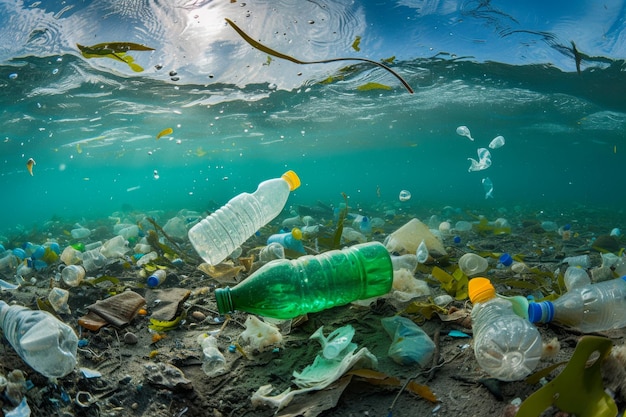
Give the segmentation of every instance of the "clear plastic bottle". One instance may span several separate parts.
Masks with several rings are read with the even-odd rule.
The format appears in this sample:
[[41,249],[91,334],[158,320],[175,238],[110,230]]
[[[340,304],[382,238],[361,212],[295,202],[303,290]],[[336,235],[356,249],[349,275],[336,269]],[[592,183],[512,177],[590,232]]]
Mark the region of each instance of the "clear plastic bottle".
[[31,310],[25,307],[15,305],[11,306],[0,300],[0,325],[6,338],[22,359],[36,371],[48,377],[63,377],[69,374],[76,365],[76,358],[78,339],[73,329],[46,312],[39,310]]
[[542,352],[542,342],[541,337],[536,327],[527,320],[515,314],[511,302],[496,296],[495,288],[487,278],[474,278],[469,281],[468,292],[473,305],[471,316],[474,335],[474,350],[477,361],[481,368],[493,377],[505,381],[514,381],[523,379],[531,373],[539,362]]
[[61,272],[61,276],[63,281],[69,286],[74,287],[78,286],[83,280],[85,278],[86,272],[84,268],[80,265],[67,265]]
[[588,285],[576,286],[554,301],[543,301],[529,304],[529,320],[534,323],[541,322],[541,323],[554,322],[568,328],[578,330],[584,333],[604,331],[626,327],[626,276],[619,278]]
[[197,253],[209,264],[215,265],[223,261],[229,254],[243,243],[259,229],[280,214],[288,198],[290,192],[299,187],[300,181],[295,172],[288,171],[279,178],[269,180],[262,182],[254,193],[242,193],[232,199],[225,205],[192,227],[189,231],[188,236]]
[[205,374],[210,377],[216,376],[226,372],[226,360],[222,353],[219,350],[217,344],[217,339],[213,335],[204,333],[206,334],[200,334],[197,339],[203,350],[203,358],[202,369]]
[[259,254],[259,258],[261,262],[268,262],[272,260],[285,258],[284,247],[279,243],[275,242],[269,244],[261,250]]
[[346,249],[329,251],[316,256],[305,255],[293,260],[280,259],[269,262],[233,288],[228,287],[214,290],[220,315],[237,310],[280,319],[288,319],[307,313],[320,311],[336,306],[344,305],[356,300],[369,298],[385,294],[390,291],[393,279],[393,270],[390,256],[385,246],[378,242],[371,242],[352,246]]
[[280,243],[284,248],[303,254],[307,253],[302,243],[302,234],[301,229],[295,228],[290,232],[274,234],[269,237],[267,241],[267,245],[274,243]]
[[591,280],[586,270],[580,267],[576,266],[571,266],[567,268],[564,274],[564,283],[568,292],[573,288],[587,285],[591,284]]
[[461,270],[465,275],[469,276],[481,273],[488,269],[488,261],[484,258],[476,254],[472,253],[466,253],[458,260],[458,265]]

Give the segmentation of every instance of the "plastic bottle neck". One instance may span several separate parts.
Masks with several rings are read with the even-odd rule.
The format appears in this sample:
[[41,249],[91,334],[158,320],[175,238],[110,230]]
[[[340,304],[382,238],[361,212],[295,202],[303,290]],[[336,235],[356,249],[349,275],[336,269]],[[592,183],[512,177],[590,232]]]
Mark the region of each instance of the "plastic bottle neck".
[[530,303],[528,307],[528,318],[531,323],[546,323],[551,322],[554,318],[554,304],[550,301],[540,301],[542,302]]
[[231,290],[229,286],[224,288],[220,288],[215,290],[215,294],[218,310],[221,315],[230,313],[234,311],[235,309],[233,305],[231,295]]

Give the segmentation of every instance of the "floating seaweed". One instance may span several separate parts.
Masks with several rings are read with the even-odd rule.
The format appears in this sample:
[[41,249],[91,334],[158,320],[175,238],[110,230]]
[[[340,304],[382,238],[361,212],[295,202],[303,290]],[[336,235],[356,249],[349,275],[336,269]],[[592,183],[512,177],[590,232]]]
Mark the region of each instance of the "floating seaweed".
[[[232,21],[230,19],[226,18],[227,23],[249,44],[256,49],[275,57],[287,60],[294,63],[303,65],[310,64],[315,64],[336,62],[343,61],[357,61],[369,63],[380,67],[389,72],[400,81],[409,93],[413,94],[414,92],[410,85],[401,76],[386,65],[382,63],[364,58],[351,57],[335,58],[312,61],[303,61],[293,57],[274,50],[253,39],[240,28]],[[358,48],[358,44],[357,40],[360,41],[359,37],[353,44],[353,48]]]
[[102,43],[91,46],[86,46],[78,44],[77,46],[83,56],[88,59],[91,58],[111,58],[126,63],[134,72],[142,72],[144,69],[134,62],[134,58],[126,53],[129,51],[152,51],[155,49],[140,44],[124,42],[113,42],[109,43]]

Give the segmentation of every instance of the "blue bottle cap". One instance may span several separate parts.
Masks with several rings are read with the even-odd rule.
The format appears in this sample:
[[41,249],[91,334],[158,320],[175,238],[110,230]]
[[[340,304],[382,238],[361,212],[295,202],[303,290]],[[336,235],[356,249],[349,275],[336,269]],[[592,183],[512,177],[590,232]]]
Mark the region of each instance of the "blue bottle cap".
[[554,317],[554,307],[552,302],[548,301],[544,301],[540,302],[533,302],[529,303],[528,310],[528,318],[531,323],[547,323],[552,321]]
[[571,224],[566,224],[563,226],[563,230],[567,231],[571,229]]
[[461,239],[460,236],[454,236],[453,241],[456,245],[457,244],[461,243]]
[[34,259],[42,259],[45,253],[45,248],[42,246],[36,246],[36,247],[31,256]]
[[507,253],[504,253],[500,256],[499,261],[502,265],[509,267],[513,262],[513,260],[511,256]]
[[13,254],[21,260],[24,260],[26,257],[26,252],[21,248],[14,248],[13,250]]
[[151,275],[152,276],[148,277],[147,282],[148,287],[153,288],[159,285],[159,280],[157,276]]
[[48,246],[51,250],[57,254],[59,254],[61,253],[59,244],[56,242],[50,242],[48,245]]

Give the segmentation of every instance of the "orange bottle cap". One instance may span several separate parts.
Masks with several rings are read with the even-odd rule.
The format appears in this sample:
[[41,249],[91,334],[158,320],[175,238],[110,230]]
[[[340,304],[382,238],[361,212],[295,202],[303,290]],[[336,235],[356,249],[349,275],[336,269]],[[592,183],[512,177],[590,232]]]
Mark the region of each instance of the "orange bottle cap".
[[289,183],[290,191],[293,191],[298,188],[301,184],[300,180],[296,173],[294,171],[290,170],[286,172],[280,177]]
[[301,240],[303,236],[302,233],[302,231],[298,228],[293,228],[291,232],[293,238],[297,240]]
[[495,297],[496,295],[495,289],[489,279],[480,277],[469,280],[468,287],[469,297],[472,303],[481,303],[489,300]]

